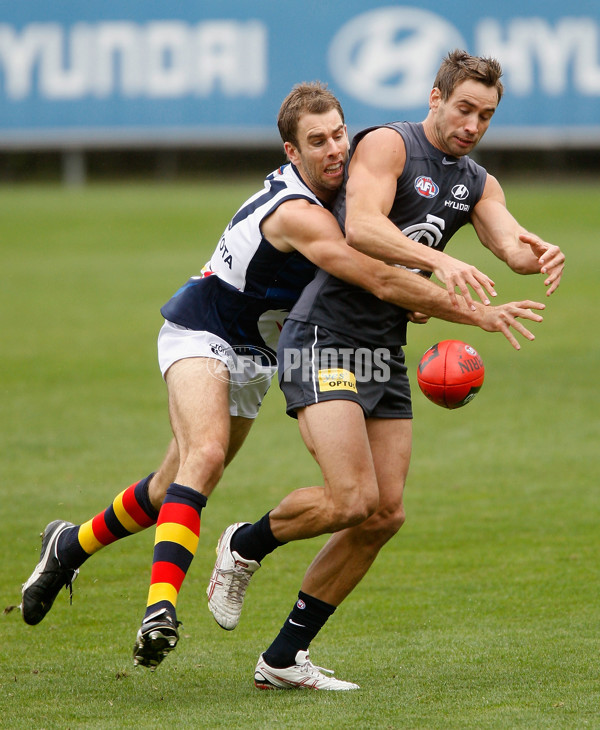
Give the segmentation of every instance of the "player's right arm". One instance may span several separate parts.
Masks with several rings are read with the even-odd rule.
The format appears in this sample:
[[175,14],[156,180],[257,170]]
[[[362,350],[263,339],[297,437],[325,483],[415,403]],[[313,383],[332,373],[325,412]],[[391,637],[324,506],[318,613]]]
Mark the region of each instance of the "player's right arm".
[[463,295],[469,305],[473,304],[469,286],[485,304],[489,304],[488,295],[495,296],[494,283],[490,278],[475,267],[452,257],[445,253],[424,245],[405,236],[388,217],[394,202],[398,179],[402,173],[406,162],[405,144],[400,134],[389,128],[379,128],[368,133],[358,144],[349,166],[349,176],[346,189],[346,238],[349,245],[366,254],[388,262],[434,273],[439,280],[444,283],[453,304],[458,305],[456,289]]
[[543,304],[531,301],[512,303],[489,308],[475,301],[471,307],[463,296],[457,295],[455,306],[450,300],[445,289],[426,278],[408,270],[391,266],[361,253],[348,246],[334,217],[328,211],[305,200],[299,199],[284,202],[262,223],[262,230],[266,239],[279,250],[287,252],[297,250],[316,265],[339,279],[367,290],[383,300],[412,311],[418,311],[430,316],[457,323],[474,325],[491,332],[502,332],[516,349],[520,347],[510,328],[532,341],[535,337],[517,318],[541,322],[543,317],[531,310],[544,308]]

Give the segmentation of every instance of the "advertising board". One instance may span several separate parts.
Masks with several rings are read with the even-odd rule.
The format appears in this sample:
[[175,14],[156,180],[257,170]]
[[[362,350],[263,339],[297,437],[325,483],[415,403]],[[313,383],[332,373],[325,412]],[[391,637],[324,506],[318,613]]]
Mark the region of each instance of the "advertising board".
[[295,82],[317,79],[327,82],[342,101],[351,131],[373,124],[399,119],[421,120],[427,112],[427,99],[437,67],[447,52],[458,46],[478,55],[494,56],[502,62],[506,92],[484,143],[500,146],[600,146],[600,3],[583,1],[570,5],[554,0],[489,4],[465,0],[459,4],[432,0],[409,4],[356,1],[258,0],[222,0],[217,3],[189,2],[168,6],[161,2],[128,0],[96,2],[67,0],[60,2],[0,2],[0,147],[70,147],[113,145],[278,145],[275,119],[280,102]]

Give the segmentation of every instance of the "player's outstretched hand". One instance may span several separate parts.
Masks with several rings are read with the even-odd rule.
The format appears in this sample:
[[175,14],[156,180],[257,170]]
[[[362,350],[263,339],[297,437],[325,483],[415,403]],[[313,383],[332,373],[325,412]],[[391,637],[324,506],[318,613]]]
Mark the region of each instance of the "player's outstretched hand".
[[488,305],[490,301],[489,296],[496,297],[495,282],[474,266],[442,253],[435,265],[433,272],[438,279],[445,285],[453,305],[459,307],[456,289],[461,293],[469,307],[474,311],[475,307],[469,287],[475,292],[484,305]]
[[486,331],[493,332],[502,332],[516,350],[520,350],[521,346],[512,332],[511,328],[531,341],[536,338],[518,319],[525,319],[535,322],[543,322],[543,317],[533,310],[545,310],[545,304],[529,300],[516,302],[511,302],[496,306],[479,308],[483,319],[479,326]]
[[548,288],[546,294],[548,297],[557,289],[560,284],[565,263],[565,256],[559,247],[542,240],[539,236],[529,233],[523,233],[519,235],[520,241],[530,246],[533,253],[538,259],[541,273],[547,275],[544,283]]

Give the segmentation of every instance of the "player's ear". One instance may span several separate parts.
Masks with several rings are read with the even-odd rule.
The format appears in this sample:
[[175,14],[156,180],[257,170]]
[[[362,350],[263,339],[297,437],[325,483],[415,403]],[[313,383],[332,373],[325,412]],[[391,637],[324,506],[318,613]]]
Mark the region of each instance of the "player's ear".
[[440,89],[438,87],[434,87],[430,92],[429,101],[429,108],[435,112],[438,108],[442,98]]
[[284,144],[284,150],[289,161],[293,164],[297,164],[300,158],[299,153],[296,147],[290,142],[286,141]]

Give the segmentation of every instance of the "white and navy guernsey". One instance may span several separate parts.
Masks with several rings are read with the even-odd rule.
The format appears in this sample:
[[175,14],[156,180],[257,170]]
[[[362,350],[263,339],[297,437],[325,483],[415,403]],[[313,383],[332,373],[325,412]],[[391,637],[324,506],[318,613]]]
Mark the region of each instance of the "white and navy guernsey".
[[[395,199],[388,217],[409,238],[442,251],[456,231],[470,221],[472,209],[481,198],[487,176],[486,170],[466,156],[459,158],[446,155],[428,141],[421,123],[395,122],[384,126],[394,129],[403,137],[406,149],[406,161],[403,172],[398,179]],[[406,311],[393,305],[383,302],[368,292],[344,282],[320,270],[312,283],[308,285],[290,315],[290,319],[320,325],[339,333],[360,332],[360,340],[368,343],[406,345]],[[333,212],[344,231],[345,225],[345,185],[334,205]],[[353,139],[350,156],[363,136],[377,127],[372,127],[359,132]]]
[[324,205],[305,184],[294,166],[288,163],[266,177],[263,189],[248,199],[232,218],[211,257],[199,276],[192,277],[160,310],[165,319],[190,329],[210,332],[224,339],[240,353],[246,348],[250,355],[265,355],[271,364],[275,364],[275,351],[283,321],[303,289],[314,278],[315,266],[298,252],[285,253],[274,248],[262,234],[261,225],[264,219],[275,211],[282,203],[294,199],[304,199],[315,205]]

